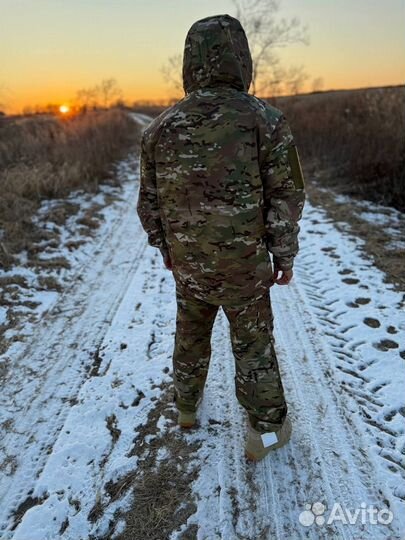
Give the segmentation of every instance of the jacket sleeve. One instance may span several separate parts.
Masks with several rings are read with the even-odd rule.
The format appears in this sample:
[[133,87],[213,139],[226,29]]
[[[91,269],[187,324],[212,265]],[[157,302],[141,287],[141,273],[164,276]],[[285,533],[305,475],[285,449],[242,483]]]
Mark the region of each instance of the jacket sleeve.
[[298,251],[298,235],[299,229],[298,222],[301,217],[305,199],[304,181],[297,150],[289,127],[284,116],[281,115],[271,133],[267,132],[260,147],[260,166],[264,198],[264,217],[266,232],[267,249],[273,254],[273,264],[282,270],[292,269],[294,258]]
[[167,251],[164,233],[161,220],[157,190],[156,179],[156,172],[153,147],[149,133],[145,131],[142,138],[141,151],[140,184],[139,196],[137,206],[137,211],[143,227],[148,236],[148,241],[150,245],[158,248],[163,251]]

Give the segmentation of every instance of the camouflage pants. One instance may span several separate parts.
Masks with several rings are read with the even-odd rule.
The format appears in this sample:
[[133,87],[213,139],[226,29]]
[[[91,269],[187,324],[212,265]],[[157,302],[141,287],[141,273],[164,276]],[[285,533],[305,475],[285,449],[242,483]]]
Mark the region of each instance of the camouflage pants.
[[[260,432],[279,430],[287,412],[287,408],[274,347],[273,330],[273,319],[269,295],[267,294],[247,305],[222,306],[230,325],[231,341],[236,367],[235,385],[237,398],[248,414],[251,425]],[[202,393],[207,376],[211,352],[211,332],[219,306],[207,303],[194,297],[188,296],[177,291],[177,312],[175,346],[173,357],[175,400],[179,409],[186,411],[194,411],[198,400]]]

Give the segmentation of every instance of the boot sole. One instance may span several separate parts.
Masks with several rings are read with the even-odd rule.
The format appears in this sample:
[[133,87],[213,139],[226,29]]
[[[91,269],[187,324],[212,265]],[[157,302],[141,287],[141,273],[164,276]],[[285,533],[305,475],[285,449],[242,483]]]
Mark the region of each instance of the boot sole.
[[260,458],[257,458],[253,455],[248,452],[245,452],[245,458],[249,461],[253,462],[257,462],[260,461]]
[[[182,423],[178,422],[179,427],[187,430],[192,428],[196,426],[197,424],[196,420],[195,422],[191,423],[187,423],[183,422]],[[198,400],[196,406],[196,408],[197,410],[202,400],[203,396],[201,396]]]
[[193,428],[196,424],[194,423],[179,423],[180,428],[185,429],[189,429]]
[[270,448],[268,452],[263,456],[262,457],[258,457],[246,451],[245,452],[245,458],[249,461],[254,462],[258,462],[262,460],[274,451],[283,447],[288,444],[289,441],[286,441],[286,442],[282,444],[278,444]]

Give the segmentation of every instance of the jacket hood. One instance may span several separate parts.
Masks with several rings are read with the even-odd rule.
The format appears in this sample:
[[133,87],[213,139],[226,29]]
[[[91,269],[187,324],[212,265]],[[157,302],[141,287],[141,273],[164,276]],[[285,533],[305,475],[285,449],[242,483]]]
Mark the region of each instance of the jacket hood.
[[203,87],[225,85],[241,90],[248,91],[252,78],[252,60],[246,35],[240,21],[228,15],[219,15],[201,19],[192,25],[186,37],[183,60],[183,86],[186,94]]

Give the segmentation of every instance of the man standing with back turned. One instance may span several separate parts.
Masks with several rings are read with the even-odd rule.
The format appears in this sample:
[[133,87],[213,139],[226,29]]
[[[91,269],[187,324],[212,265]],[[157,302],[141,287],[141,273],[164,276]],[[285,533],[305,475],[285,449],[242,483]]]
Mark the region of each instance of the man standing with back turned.
[[[154,120],[145,132],[142,140],[141,177],[138,212],[150,244],[160,249],[167,269],[172,270],[176,284],[177,310],[176,333],[173,360],[175,398],[180,426],[187,429],[195,424],[197,408],[202,397],[211,353],[210,339],[213,325],[218,310],[221,305],[230,324],[232,346],[236,365],[235,385],[237,398],[248,414],[249,422],[245,456],[253,460],[262,459],[269,451],[281,447],[290,439],[291,427],[274,347],[273,320],[268,290],[272,284],[285,285],[291,281],[294,258],[298,251],[298,224],[305,200],[304,183],[297,151],[288,124],[280,111],[248,93],[252,75],[252,61],[245,32],[238,20],[228,15],[218,15],[197,21],[190,29],[186,38],[183,63],[183,78],[185,97]],[[273,254],[273,272],[269,252]]]

